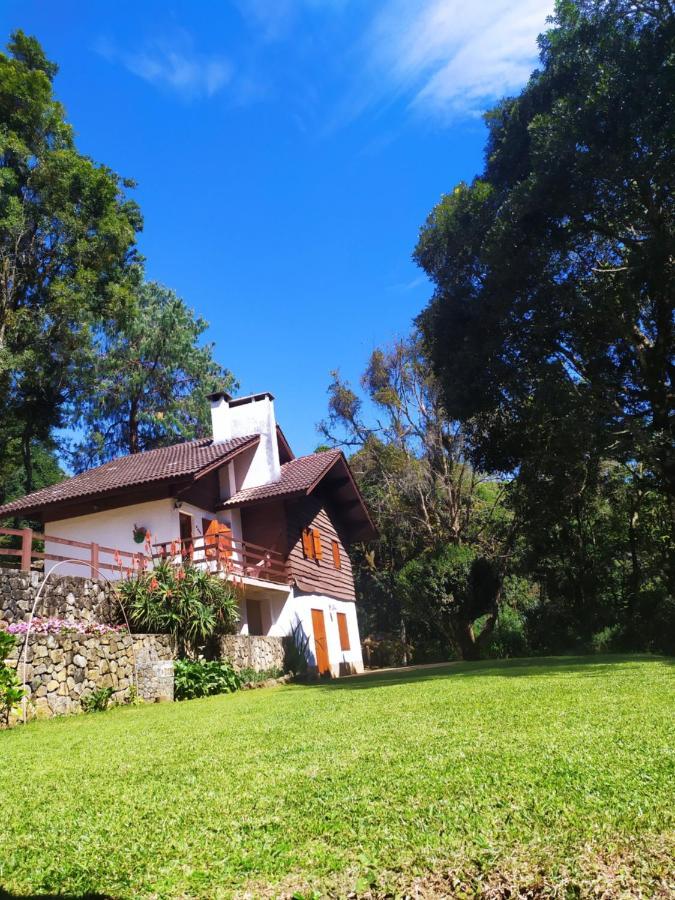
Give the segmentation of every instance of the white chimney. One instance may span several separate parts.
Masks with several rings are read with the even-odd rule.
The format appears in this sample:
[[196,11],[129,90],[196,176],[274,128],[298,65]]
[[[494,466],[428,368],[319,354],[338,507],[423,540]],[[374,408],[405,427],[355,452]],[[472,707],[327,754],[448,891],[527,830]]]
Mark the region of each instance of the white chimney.
[[267,392],[244,397],[234,398],[224,392],[210,394],[213,441],[220,442],[234,438],[260,434],[260,441],[253,454],[247,472],[236,488],[252,487],[280,480],[280,466],[273,395]]

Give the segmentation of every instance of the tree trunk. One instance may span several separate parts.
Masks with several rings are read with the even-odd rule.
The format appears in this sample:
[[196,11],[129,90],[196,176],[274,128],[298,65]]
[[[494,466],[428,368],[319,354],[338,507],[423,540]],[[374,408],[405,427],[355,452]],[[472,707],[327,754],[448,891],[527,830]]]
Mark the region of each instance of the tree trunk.
[[129,453],[134,454],[139,452],[138,420],[138,403],[135,397],[131,402],[130,407],[128,424],[129,430]]
[[454,635],[462,660],[469,661],[474,661],[480,659],[480,653],[473,626],[473,622],[463,619],[457,621],[454,628]]
[[404,666],[408,666],[409,662],[407,650],[407,635],[405,619],[401,616],[400,627],[400,638],[402,646],[402,662]]

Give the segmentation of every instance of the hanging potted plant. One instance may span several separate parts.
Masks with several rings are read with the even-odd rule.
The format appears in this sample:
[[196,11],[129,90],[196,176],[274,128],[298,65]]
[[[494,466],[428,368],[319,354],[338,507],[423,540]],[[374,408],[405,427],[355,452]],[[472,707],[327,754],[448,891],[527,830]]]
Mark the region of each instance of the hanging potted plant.
[[144,526],[139,526],[134,523],[133,530],[133,539],[136,544],[141,544],[145,542],[148,534],[148,529]]

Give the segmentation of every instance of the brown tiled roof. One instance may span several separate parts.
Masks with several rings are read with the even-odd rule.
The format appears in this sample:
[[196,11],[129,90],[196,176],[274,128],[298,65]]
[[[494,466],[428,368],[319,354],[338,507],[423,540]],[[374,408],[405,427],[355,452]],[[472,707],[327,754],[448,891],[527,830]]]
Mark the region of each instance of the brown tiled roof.
[[240,490],[221,505],[221,508],[235,507],[257,501],[276,497],[299,494],[309,492],[342,455],[341,451],[336,449],[317,453],[293,459],[281,466],[281,477],[278,481]]
[[21,512],[33,512],[52,505],[81,498],[89,498],[151,483],[166,481],[181,481],[196,479],[216,465],[224,463],[227,459],[259,440],[259,435],[252,435],[215,443],[211,438],[199,439],[158,449],[122,457],[57,484],[32,493],[0,507],[0,516]]

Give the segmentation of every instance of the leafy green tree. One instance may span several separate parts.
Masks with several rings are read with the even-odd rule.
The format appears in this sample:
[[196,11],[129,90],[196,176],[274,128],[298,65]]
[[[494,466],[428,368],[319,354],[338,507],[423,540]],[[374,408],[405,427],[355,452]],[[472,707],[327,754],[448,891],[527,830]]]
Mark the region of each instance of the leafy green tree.
[[[559,0],[553,26],[541,39],[541,65],[519,97],[504,101],[487,116],[489,136],[484,173],[470,185],[460,184],[433,210],[421,234],[415,257],[436,285],[433,301],[421,319],[450,415],[466,423],[475,462],[488,470],[514,471],[544,453],[590,454],[627,463],[638,461],[664,497],[675,495],[675,462],[673,456],[673,327],[675,228],[673,195],[675,96],[675,15],[668,1],[638,4],[625,0]],[[561,439],[561,427],[584,431],[580,442]]]
[[636,640],[649,643],[645,622],[667,620],[675,583],[673,525],[675,482],[673,387],[673,321],[675,290],[675,207],[673,196],[675,105],[675,11],[668,0],[637,4],[624,0],[559,0],[552,27],[541,39],[541,66],[518,97],[502,101],[487,117],[489,134],[484,171],[471,185],[460,184],[431,212],[416,248],[416,259],[436,285],[433,299],[419,320],[450,417],[463,423],[468,457],[482,470],[510,474],[510,504],[526,535],[528,565],[541,581],[549,609],[558,605],[570,640],[585,641],[600,626],[617,623]]
[[134,244],[142,220],[136,205],[124,196],[131,183],[76,151],[71,127],[65,120],[63,107],[54,99],[53,82],[58,67],[47,59],[37,40],[17,30],[11,37],[7,54],[0,54],[0,458],[7,454],[10,442],[20,442],[24,490],[29,491],[35,486],[34,447],[49,444],[53,429],[63,424],[64,406],[72,400],[78,368],[87,354],[92,334],[101,323],[116,318],[129,304],[140,267]]
[[[21,448],[19,439],[15,438],[6,444],[4,453],[0,454],[0,504],[6,503],[23,495],[25,491],[24,470]],[[62,480],[65,476],[58,459],[56,445],[51,441],[47,444],[34,441],[31,450],[33,473],[33,485],[35,490],[48,486]]]
[[234,377],[213,360],[213,345],[199,346],[199,340],[208,324],[196,316],[174,292],[155,282],[142,284],[137,294],[137,302],[122,324],[105,329],[97,342],[96,351],[79,395],[77,422],[85,433],[85,438],[75,450],[74,467],[80,471],[123,454],[134,453],[209,434],[210,430],[209,406],[205,395],[216,389],[232,389]]

